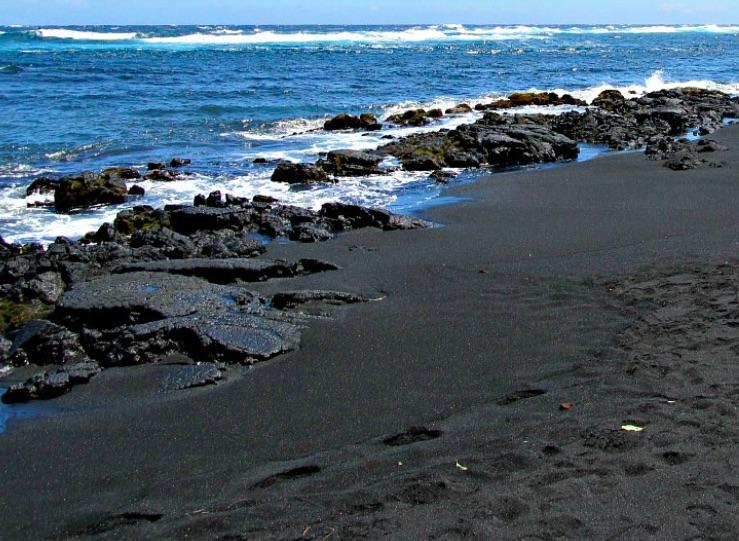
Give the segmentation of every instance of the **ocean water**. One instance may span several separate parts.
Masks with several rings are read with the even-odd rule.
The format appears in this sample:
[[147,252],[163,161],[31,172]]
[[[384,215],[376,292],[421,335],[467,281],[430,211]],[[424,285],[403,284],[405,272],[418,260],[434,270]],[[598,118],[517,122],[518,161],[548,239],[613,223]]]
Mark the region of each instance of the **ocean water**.
[[[524,90],[566,91],[587,100],[610,86],[637,94],[662,88],[688,85],[739,93],[739,26],[478,26],[440,25],[436,26],[338,27],[74,27],[56,28],[0,27],[0,235],[12,241],[51,241],[58,235],[77,236],[96,228],[126,205],[60,216],[45,208],[28,208],[24,189],[36,175],[70,173],[116,165],[137,165],[178,156],[193,158],[195,176],[172,184],[143,182],[147,196],[128,205],[190,202],[194,195],[218,189],[242,196],[269,194],[293,204],[315,208],[328,201],[339,200],[409,212],[439,200],[440,189],[422,174],[397,173],[390,176],[343,180],[335,185],[301,189],[269,182],[272,166],[251,164],[255,157],[311,162],[331,148],[373,148],[381,143],[380,137],[453,126],[476,119],[476,114],[447,118],[430,127],[417,129],[388,128],[380,133],[326,133],[319,129],[326,118],[341,112],[371,112],[380,117],[415,106],[444,107],[464,101],[472,104]],[[592,156],[598,149],[588,148],[583,156]]]

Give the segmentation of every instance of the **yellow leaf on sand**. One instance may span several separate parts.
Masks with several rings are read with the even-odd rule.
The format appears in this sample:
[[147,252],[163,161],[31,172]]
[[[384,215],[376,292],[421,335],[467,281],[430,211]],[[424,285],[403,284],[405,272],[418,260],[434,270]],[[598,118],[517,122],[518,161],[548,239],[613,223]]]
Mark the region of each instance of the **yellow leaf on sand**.
[[623,431],[634,432],[641,432],[645,430],[645,429],[646,428],[631,424],[626,424],[621,427]]
[[456,467],[462,471],[468,471],[468,468],[461,464],[460,463],[458,460],[456,463]]

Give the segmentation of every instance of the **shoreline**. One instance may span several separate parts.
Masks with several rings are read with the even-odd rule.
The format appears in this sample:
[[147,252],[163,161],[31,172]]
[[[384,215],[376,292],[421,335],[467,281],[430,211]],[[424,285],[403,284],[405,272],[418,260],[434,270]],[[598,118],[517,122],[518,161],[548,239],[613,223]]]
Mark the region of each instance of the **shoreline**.
[[[117,207],[103,206],[83,209],[72,219],[74,226],[65,223],[65,216],[53,212],[53,203],[49,206],[48,196],[45,204],[41,204],[42,194],[34,194],[22,203],[39,207],[30,211],[29,219],[32,223],[22,234],[15,230],[12,218],[3,219],[8,228],[4,236],[6,240],[50,243],[60,233],[71,238],[81,237],[91,229],[106,221],[112,221],[118,211],[139,204],[149,204],[156,206],[174,202],[186,204],[197,194],[217,189],[225,193],[242,193],[274,196],[286,203],[315,208],[315,201],[300,195],[300,192],[282,191],[284,187],[269,181],[265,174],[282,160],[297,161],[310,157],[300,151],[301,145],[312,144],[317,153],[314,158],[324,157],[329,150],[343,148],[365,151],[383,143],[383,139],[364,138],[374,132],[350,131],[323,131],[319,127],[305,132],[290,133],[298,141],[292,151],[287,148],[277,149],[271,141],[261,152],[250,152],[235,161],[233,157],[211,170],[199,160],[186,170],[187,177],[179,177],[176,183],[159,182],[166,179],[141,179],[135,186],[144,194]],[[373,197],[385,198],[394,195],[403,195],[405,182],[421,193],[418,199],[424,199],[425,192],[434,191],[434,185],[421,175],[409,180],[414,173],[409,171],[398,171],[399,176],[406,178],[402,182],[394,177],[395,173],[371,181],[368,185],[353,185],[355,179],[345,178],[342,184],[327,185],[317,196],[319,200],[338,199],[344,200],[347,195],[342,189],[373,192],[379,188],[381,183],[388,183],[393,187],[390,191]],[[403,138],[416,133],[436,132],[446,129],[453,129],[459,125],[478,121],[485,109],[476,109],[489,105],[494,95],[482,95],[468,103],[475,104],[475,110],[466,114],[448,114],[439,119],[434,118],[431,124],[418,126],[386,123],[383,131],[374,134],[390,134],[394,137]],[[155,155],[162,159],[162,152],[148,153],[138,150],[134,160],[92,159],[93,167],[101,168],[125,166],[145,170],[147,161]],[[569,107],[579,111],[584,108],[564,105],[543,107],[523,105],[512,109],[503,109],[498,112],[529,116],[565,114]],[[680,86],[676,83],[663,83],[658,72],[649,77],[649,83],[639,91],[622,88],[626,97],[632,99],[650,93],[671,92]],[[50,170],[57,170],[53,177],[73,176],[80,172],[79,165],[65,165],[49,169],[47,163],[37,170],[37,175],[46,176]],[[438,101],[423,105],[430,111],[441,106],[443,110],[448,106],[455,110],[461,104],[456,100]],[[20,212],[18,198],[7,196],[6,201],[15,213]],[[393,111],[397,116],[403,113],[402,104],[384,110],[383,117]],[[9,178],[19,195],[23,190],[17,186],[15,179],[20,178],[16,171],[11,173]],[[398,208],[392,204],[380,203],[381,207],[398,213]],[[595,91],[607,88],[602,86],[593,88],[587,101],[592,101]],[[535,91],[514,93],[529,96],[541,96]],[[331,117],[310,120],[318,126]],[[191,197],[178,197],[177,190],[183,190]],[[82,149],[95,147],[97,143],[83,145]],[[341,193],[328,195],[331,189],[337,189]],[[47,215],[43,210],[47,205],[52,212]],[[463,168],[454,170],[455,174],[464,173]],[[365,201],[363,205],[374,206],[379,205]],[[312,133],[320,135],[319,139],[312,139]],[[260,134],[255,148],[260,148]],[[79,159],[73,159],[68,164],[76,164]],[[578,96],[586,98],[585,94],[574,92]],[[62,154],[68,151],[74,153],[75,149],[66,149]],[[496,98],[496,103],[507,100]],[[180,150],[173,148],[171,152],[176,153]],[[586,146],[580,141],[581,150]],[[737,96],[731,92],[726,96]],[[309,136],[303,143],[299,141]],[[129,188],[135,184],[129,182]],[[262,165],[265,155],[267,159]],[[702,81],[692,81],[698,84]]]
[[[579,537],[684,536],[689,532],[727,540],[736,527],[736,461],[731,442],[737,439],[734,348],[739,342],[732,325],[732,300],[723,293],[739,284],[734,265],[739,227],[734,205],[739,198],[739,126],[729,126],[710,135],[729,149],[715,153],[726,165],[676,172],[636,154],[622,154],[551,169],[497,174],[445,192],[471,200],[428,210],[424,216],[447,226],[406,232],[350,231],[326,243],[269,245],[269,258],[331,260],[340,270],[289,278],[289,287],[304,290],[340,290],[378,300],[349,306],[317,307],[297,350],[242,371],[235,368],[214,388],[161,393],[168,366],[110,369],[57,401],[76,413],[19,424],[0,437],[2,502],[12,520],[0,526],[4,538],[79,538],[162,537],[278,539],[458,537],[519,538],[526,535]],[[265,298],[285,290],[287,278],[248,285]],[[619,429],[628,422],[645,430],[630,434]],[[567,401],[575,403],[572,411],[559,411]]]

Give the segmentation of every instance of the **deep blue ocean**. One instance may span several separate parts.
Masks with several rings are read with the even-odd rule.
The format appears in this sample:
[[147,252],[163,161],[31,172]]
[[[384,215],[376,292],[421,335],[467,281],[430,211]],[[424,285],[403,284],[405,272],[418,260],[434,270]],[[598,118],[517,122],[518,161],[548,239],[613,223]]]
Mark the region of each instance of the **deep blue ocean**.
[[[51,240],[58,235],[78,236],[110,219],[122,207],[91,210],[66,217],[44,209],[28,209],[24,187],[39,174],[63,174],[115,165],[137,165],[178,156],[193,158],[196,177],[170,184],[146,182],[144,203],[155,205],[191,201],[194,195],[218,189],[243,196],[268,193],[292,204],[316,207],[327,201],[340,200],[410,212],[438,197],[440,189],[422,175],[400,173],[385,177],[341,180],[340,184],[301,190],[269,182],[272,167],[250,163],[256,157],[312,161],[328,149],[377,147],[383,134],[410,134],[414,129],[389,128],[373,135],[316,132],[326,118],[340,112],[372,112],[381,117],[412,106],[445,106],[464,101],[472,104],[516,91],[535,89],[565,91],[589,100],[607,86],[638,94],[665,87],[691,85],[739,93],[739,26],[682,26],[514,27],[443,25],[411,27],[76,27],[56,28],[0,27],[0,235],[13,241]],[[427,130],[472,121],[476,116],[448,118]]]

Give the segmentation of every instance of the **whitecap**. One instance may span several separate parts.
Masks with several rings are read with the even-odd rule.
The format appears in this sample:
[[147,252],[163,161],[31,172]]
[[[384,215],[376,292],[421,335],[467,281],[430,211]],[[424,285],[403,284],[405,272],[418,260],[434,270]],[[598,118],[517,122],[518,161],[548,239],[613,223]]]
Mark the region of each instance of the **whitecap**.
[[35,30],[35,34],[41,38],[54,39],[82,40],[89,41],[123,41],[136,39],[138,33],[132,32],[105,32],[83,31],[74,30],[63,28],[44,28]]

